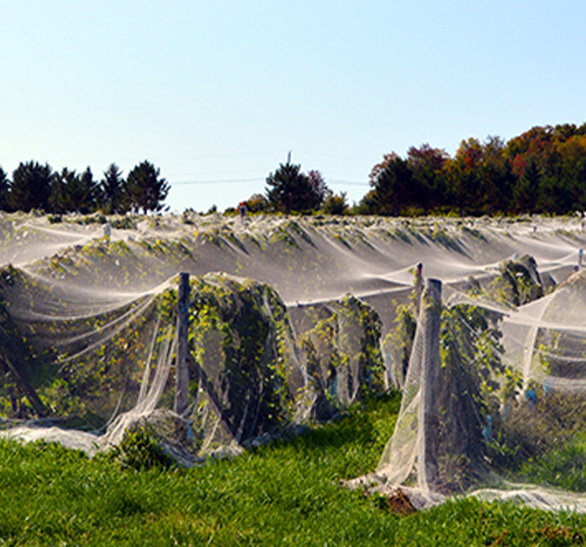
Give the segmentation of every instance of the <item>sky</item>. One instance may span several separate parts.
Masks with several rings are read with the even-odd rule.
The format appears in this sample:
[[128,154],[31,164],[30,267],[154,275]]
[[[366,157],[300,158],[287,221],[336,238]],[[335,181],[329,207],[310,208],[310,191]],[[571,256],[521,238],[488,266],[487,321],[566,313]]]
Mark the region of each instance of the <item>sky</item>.
[[368,174],[386,153],[395,152],[404,157],[410,147],[428,143],[453,155],[464,138],[496,136],[508,140],[535,126],[585,122],[586,75],[584,38],[586,3],[582,0],[551,1],[359,0],[248,0],[244,1],[152,0],[0,0],[0,166],[10,175],[21,161],[47,162],[56,170],[66,166],[82,172],[88,165],[98,179],[113,161],[126,173],[145,159],[155,164],[172,186],[166,202],[177,213],[189,208],[204,212],[215,204],[221,211],[265,190],[267,176],[290,158],[304,170],[318,169],[333,192],[346,192],[349,203],[358,202],[368,190]]

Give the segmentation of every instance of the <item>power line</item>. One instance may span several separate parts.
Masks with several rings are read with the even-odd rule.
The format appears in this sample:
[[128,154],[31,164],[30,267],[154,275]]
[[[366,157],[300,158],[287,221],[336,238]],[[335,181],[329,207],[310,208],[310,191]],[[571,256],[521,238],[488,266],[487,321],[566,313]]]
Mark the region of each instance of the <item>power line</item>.
[[370,186],[370,183],[366,182],[351,181],[339,180],[331,180],[327,181],[326,179],[326,184],[328,183],[340,185],[357,186]]
[[[242,179],[224,179],[202,180],[180,181],[170,183],[173,185],[203,185],[226,184],[240,184],[252,182],[260,182],[264,184],[266,180],[258,178],[246,178]],[[329,184],[352,186],[369,186],[368,182],[349,181],[341,180],[331,180],[326,182],[326,184],[331,183]]]
[[203,180],[182,181],[176,182],[172,182],[171,185],[201,185],[224,184],[236,184],[252,182],[261,182],[261,179],[255,178],[251,178],[247,179],[225,179]]

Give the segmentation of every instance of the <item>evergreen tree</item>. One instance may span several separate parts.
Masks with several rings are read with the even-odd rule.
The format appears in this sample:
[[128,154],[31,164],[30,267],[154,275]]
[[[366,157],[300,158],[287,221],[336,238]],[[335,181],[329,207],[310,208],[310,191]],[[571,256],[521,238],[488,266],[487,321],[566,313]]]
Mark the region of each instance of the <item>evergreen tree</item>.
[[10,188],[10,183],[4,170],[0,166],[0,210],[7,211],[10,209],[8,203]]
[[267,199],[272,210],[286,213],[295,212],[305,212],[319,209],[326,198],[327,188],[319,171],[312,171],[307,175],[301,172],[301,166],[288,163],[280,165],[278,169],[267,177],[266,182],[267,186],[266,191]]
[[160,177],[160,169],[156,168],[153,164],[146,160],[134,167],[127,177],[127,190],[131,209],[138,212],[142,209],[145,214],[149,211],[158,212],[164,208],[164,201],[169,193],[170,186],[166,179]]
[[49,211],[56,214],[65,214],[74,210],[74,204],[71,198],[70,192],[71,186],[76,184],[77,175],[75,171],[71,171],[65,167],[59,172],[54,172],[53,177],[51,191],[48,201]]
[[513,209],[516,213],[527,214],[535,212],[538,198],[538,194],[540,186],[540,174],[534,161],[529,161],[523,170],[523,173],[515,185],[513,191]]
[[47,210],[49,197],[51,193],[52,177],[53,173],[51,168],[48,164],[42,165],[37,162],[30,161],[25,163],[20,163],[13,173],[10,195],[10,207],[14,210],[29,212],[34,209]]
[[122,176],[122,171],[115,163],[111,163],[104,173],[104,177],[100,183],[100,195],[99,199],[104,213],[109,214],[118,214],[127,212],[129,207],[126,190],[126,182]]
[[536,212],[543,214],[564,214],[573,209],[569,188],[564,183],[564,181],[556,177],[551,176],[542,178],[540,182],[536,207]]
[[413,179],[413,173],[410,168],[407,161],[394,154],[389,154],[384,156],[383,162],[375,166],[370,175],[370,183],[373,188],[363,199],[359,208],[360,212],[371,214],[390,215],[397,216],[407,208],[422,205],[419,200],[420,194]]
[[70,196],[74,206],[74,210],[83,214],[87,214],[95,211],[98,189],[97,182],[93,179],[93,174],[89,166],[88,166],[84,172],[76,178],[76,183],[70,190]]

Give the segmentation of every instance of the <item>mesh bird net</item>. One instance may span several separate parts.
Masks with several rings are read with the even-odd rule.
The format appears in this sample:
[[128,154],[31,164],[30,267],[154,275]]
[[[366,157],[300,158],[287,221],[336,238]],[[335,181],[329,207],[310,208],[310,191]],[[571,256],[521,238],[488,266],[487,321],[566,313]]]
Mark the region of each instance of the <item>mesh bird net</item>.
[[403,398],[395,432],[387,444],[375,473],[351,481],[351,485],[389,494],[406,493],[414,505],[421,508],[438,503],[453,495],[472,495],[485,499],[513,499],[544,509],[586,510],[585,481],[586,448],[584,435],[586,423],[583,365],[586,361],[583,315],[586,283],[586,273],[576,266],[572,275],[545,295],[541,279],[532,258],[525,256],[502,263],[488,284],[469,282],[468,287],[446,288],[446,297],[442,299],[442,283],[429,279],[417,321],[406,375],[402,382]]
[[[488,499],[517,499],[540,507],[586,509],[585,375],[586,345],[584,318],[586,282],[581,263],[586,234],[579,219],[453,220],[444,219],[300,218],[198,216],[130,217],[73,216],[60,219],[18,214],[0,216],[0,407],[3,435],[26,440],[51,439],[92,454],[119,444],[129,428],[146,426],[168,453],[187,466],[214,455],[236,454],[250,446],[296,432],[300,425],[329,419],[367,393],[399,388],[403,397],[396,428],[374,472],[349,484],[383,492],[402,491],[422,508],[453,495],[475,495]],[[191,276],[186,291],[178,290],[180,271]]]

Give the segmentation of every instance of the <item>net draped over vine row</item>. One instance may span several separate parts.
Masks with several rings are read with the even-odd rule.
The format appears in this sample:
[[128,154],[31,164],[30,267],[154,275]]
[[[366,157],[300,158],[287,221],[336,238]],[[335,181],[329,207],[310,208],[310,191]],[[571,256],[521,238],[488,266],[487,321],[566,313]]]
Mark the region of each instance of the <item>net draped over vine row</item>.
[[[449,495],[473,495],[486,499],[515,499],[543,509],[586,510],[586,401],[585,384],[586,342],[584,320],[586,297],[586,271],[576,266],[571,276],[545,294],[534,259],[524,256],[502,263],[495,277],[483,287],[473,282],[454,289],[447,286],[444,300],[433,301],[425,292],[422,312],[417,319],[407,371],[402,383],[403,399],[394,434],[387,444],[375,473],[357,479],[349,484],[392,495],[400,489],[409,494],[415,506],[424,507],[442,501]],[[429,329],[434,315],[437,319],[436,348]],[[511,292],[527,302],[519,305],[512,304]]]
[[[580,219],[455,220],[437,219],[252,218],[247,220],[186,214],[182,217],[65,217],[54,223],[44,217],[17,214],[0,217],[0,411],[5,435],[27,439],[48,438],[92,453],[119,444],[129,427],[147,426],[173,457],[188,465],[214,454],[233,454],[274,437],[295,434],[300,425],[328,419],[366,394],[399,388],[404,396],[395,432],[386,446],[377,469],[352,483],[388,493],[401,488],[424,506],[454,494],[520,498],[540,506],[586,508],[581,496],[586,488],[586,407],[584,398],[586,350],[586,281],[580,259],[586,236]],[[178,415],[174,410],[177,363],[177,273],[190,273],[187,410]],[[416,264],[422,262],[425,277],[442,280],[441,300],[436,301],[424,290],[419,301],[413,285]],[[437,370],[430,373],[429,362],[437,359]]]

